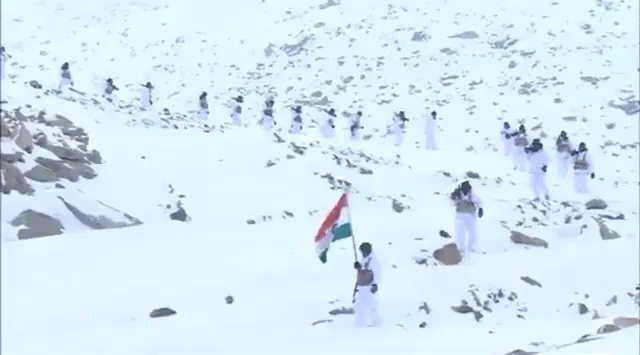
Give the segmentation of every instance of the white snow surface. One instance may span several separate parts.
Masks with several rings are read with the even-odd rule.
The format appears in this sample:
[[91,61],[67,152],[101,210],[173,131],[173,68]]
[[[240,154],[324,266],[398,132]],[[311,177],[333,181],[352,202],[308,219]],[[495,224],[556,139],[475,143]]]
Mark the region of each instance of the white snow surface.
[[[2,89],[3,109],[27,105],[66,115],[86,131],[104,159],[96,179],[77,182],[82,192],[143,220],[144,225],[118,230],[82,232],[72,229],[60,236],[24,241],[3,241],[2,248],[2,354],[137,354],[329,353],[504,354],[516,349],[542,353],[637,354],[640,341],[638,326],[580,344],[571,344],[619,316],[639,317],[632,293],[639,279],[638,216],[638,117],[611,106],[638,100],[638,3],[634,1],[492,1],[349,1],[237,0],[233,2],[21,0],[2,3],[3,44],[11,55]],[[501,120],[542,127],[534,131],[551,150],[554,136],[564,128],[574,141],[585,141],[595,156],[597,176],[588,195],[573,194],[570,181],[549,176],[552,199],[577,205],[598,196],[627,219],[605,221],[623,237],[603,241],[590,217],[599,212],[565,209],[558,202],[544,215],[523,201],[530,198],[527,174],[514,171],[499,151]],[[352,214],[357,241],[371,241],[384,266],[384,282],[380,287],[381,328],[353,329],[351,315],[329,316],[330,309],[351,306],[353,253],[349,241],[334,245],[326,265],[316,259],[312,235],[339,194],[320,176],[327,173],[353,183]],[[325,95],[339,112],[365,111],[364,127],[371,140],[351,142],[341,124],[335,141],[322,140],[313,127],[297,137],[281,132],[283,143],[254,124],[262,100],[267,93],[276,95],[278,120],[288,126],[288,107],[298,100],[318,101]],[[450,267],[414,262],[449,241],[438,236],[438,230],[453,231],[453,218],[446,195],[470,170],[481,174],[472,184],[484,201],[486,213],[480,224],[479,252]],[[193,113],[200,91],[209,91],[212,125],[228,120],[227,100],[233,95],[245,94],[248,125],[204,132]],[[470,288],[482,295],[500,290],[517,293],[517,301],[494,304],[480,322],[450,309],[469,297]],[[61,62],[70,61],[76,88],[87,93],[84,97],[41,95],[26,82],[37,79],[47,90],[55,86]],[[412,119],[404,146],[395,148],[382,134],[393,112],[403,108]],[[422,116],[434,109],[440,112],[438,150],[424,151]],[[155,109],[139,112],[137,85],[149,80],[158,88]],[[547,239],[550,248],[526,248],[509,242],[510,228]],[[165,207],[179,194],[192,220],[187,223],[169,221]],[[108,76],[121,88],[115,105],[102,100],[96,87]],[[186,115],[174,129],[158,118],[162,107]],[[289,56],[282,47],[310,35],[305,52]],[[176,316],[151,320],[148,312],[161,306],[176,309]],[[411,207],[399,214],[391,209],[392,198]],[[304,106],[308,119],[318,115],[314,106],[326,108],[318,103]],[[479,36],[470,40],[450,36],[472,30]],[[3,197],[2,213],[20,209],[11,203]],[[414,31],[427,33],[427,41],[411,41]],[[567,213],[585,217],[568,224],[562,223]],[[520,280],[527,275],[543,285],[536,288]],[[46,206],[48,198],[44,189],[34,195]],[[292,152],[291,144],[307,147],[303,155]],[[495,44],[505,39],[516,40],[508,49]],[[577,303],[586,305],[590,312],[579,316]],[[359,173],[359,167],[373,170],[372,176]],[[223,300],[229,294],[235,298],[231,306]],[[418,309],[426,301],[431,314]]]

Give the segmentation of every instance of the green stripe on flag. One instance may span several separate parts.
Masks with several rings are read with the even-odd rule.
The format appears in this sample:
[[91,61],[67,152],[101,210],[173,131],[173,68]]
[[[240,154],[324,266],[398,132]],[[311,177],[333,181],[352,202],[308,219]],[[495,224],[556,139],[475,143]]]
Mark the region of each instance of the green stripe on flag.
[[352,228],[350,223],[346,223],[339,226],[332,231],[333,232],[333,236],[332,241],[333,242],[340,240],[345,239],[352,237]]

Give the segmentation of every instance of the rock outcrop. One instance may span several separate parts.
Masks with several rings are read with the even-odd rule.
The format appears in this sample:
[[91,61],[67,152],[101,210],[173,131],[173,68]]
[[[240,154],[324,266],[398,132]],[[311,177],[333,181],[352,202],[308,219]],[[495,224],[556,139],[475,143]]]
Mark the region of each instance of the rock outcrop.
[[3,111],[1,130],[2,142],[0,161],[1,190],[6,196],[2,200],[2,214],[8,217],[10,227],[3,224],[3,240],[27,239],[60,234],[71,229],[77,231],[79,226],[89,229],[103,229],[118,228],[140,224],[140,220],[90,197],[69,184],[97,178],[95,167],[104,162],[98,150],[88,148],[90,139],[86,131],[73,123],[70,119],[58,114],[51,115],[43,111],[32,113],[25,113],[27,109],[17,109],[12,111]]

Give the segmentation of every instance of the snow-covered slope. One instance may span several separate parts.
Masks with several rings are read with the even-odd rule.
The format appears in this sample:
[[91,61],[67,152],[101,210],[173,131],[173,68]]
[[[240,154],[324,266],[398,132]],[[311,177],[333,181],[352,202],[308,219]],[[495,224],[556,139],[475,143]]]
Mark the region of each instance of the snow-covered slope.
[[[82,128],[104,160],[92,166],[97,176],[72,183],[62,198],[91,201],[83,211],[126,221],[132,215],[144,223],[134,228],[81,233],[85,228],[60,204],[54,182],[38,184],[32,197],[13,192],[2,197],[3,239],[14,239],[16,231],[7,224],[25,207],[63,220],[65,235],[2,244],[2,350],[8,354],[186,353],[286,351],[351,352],[378,350],[439,353],[463,352],[504,354],[517,349],[530,352],[567,351],[592,344],[638,344],[637,327],[588,342],[572,344],[622,317],[638,317],[638,205],[638,4],[634,2],[532,2],[516,6],[504,0],[475,6],[458,0],[428,3],[330,1],[323,3],[241,0],[221,6],[170,1],[70,2],[61,0],[3,3],[2,20],[3,44],[11,56],[2,85],[3,110],[61,115]],[[590,194],[574,195],[570,181],[557,178],[553,163],[549,173],[552,201],[545,204],[530,203],[527,174],[515,172],[499,150],[498,131],[503,121],[522,122],[550,148],[554,136],[563,128],[574,141],[586,141],[595,157],[597,178],[590,181]],[[315,259],[312,236],[324,215],[346,184],[352,185],[353,220],[357,241],[371,241],[383,260],[385,276],[380,295],[383,329],[352,330],[350,316],[328,314],[351,305],[351,243],[337,244],[324,266]],[[279,127],[288,125],[288,105],[303,104],[308,120],[330,105],[342,112],[365,111],[365,141],[349,142],[343,120],[335,141],[320,139],[313,126],[297,137],[280,128],[269,134],[254,125],[265,94],[276,95]],[[455,266],[443,266],[432,253],[451,241],[438,234],[454,230],[447,194],[462,179],[470,179],[487,206],[480,224],[480,251]],[[392,111],[405,110],[412,119],[404,146],[396,148],[383,136]],[[437,151],[424,151],[422,115],[435,108],[440,114]],[[226,100],[234,94],[246,95],[248,127],[229,127]],[[53,94],[61,62],[71,62],[77,93]],[[149,79],[159,93],[153,110],[139,110],[137,85]],[[38,145],[30,155],[11,135],[2,139],[2,152],[22,152],[28,165],[47,152]],[[194,119],[195,99],[205,89],[211,98],[210,122]],[[122,89],[112,104],[99,96],[98,83],[111,76]],[[546,240],[548,248],[514,244],[509,237],[513,231]],[[24,125],[71,142],[45,123],[31,120]],[[150,319],[150,310],[166,306],[178,311],[172,318]],[[188,224],[168,219],[179,204],[190,215]],[[584,203],[597,197],[608,206],[589,210]],[[466,315],[453,310],[464,301],[474,310]],[[623,347],[619,353],[633,353],[634,347]],[[120,212],[97,208],[114,205]]]

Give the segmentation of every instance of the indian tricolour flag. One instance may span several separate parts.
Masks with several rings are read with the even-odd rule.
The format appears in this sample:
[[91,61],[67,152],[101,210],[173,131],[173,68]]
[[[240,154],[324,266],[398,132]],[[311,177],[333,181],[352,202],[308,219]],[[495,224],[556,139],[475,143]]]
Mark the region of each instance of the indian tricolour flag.
[[347,193],[345,191],[325,219],[319,229],[315,237],[316,251],[321,262],[326,263],[327,259],[327,254],[332,243],[344,239],[353,237],[352,225],[351,224]]

